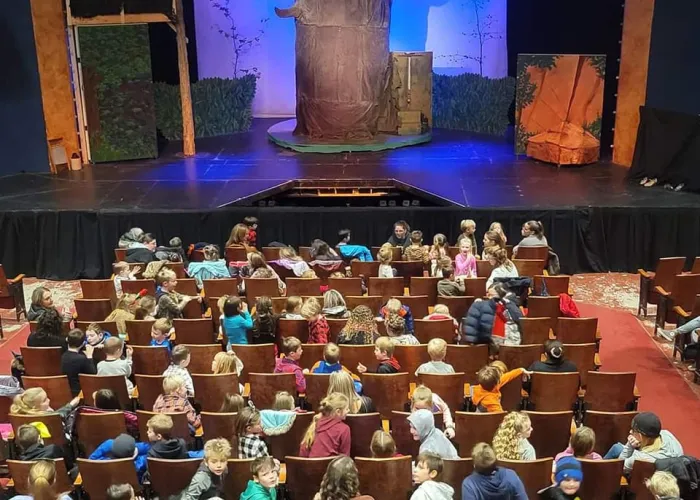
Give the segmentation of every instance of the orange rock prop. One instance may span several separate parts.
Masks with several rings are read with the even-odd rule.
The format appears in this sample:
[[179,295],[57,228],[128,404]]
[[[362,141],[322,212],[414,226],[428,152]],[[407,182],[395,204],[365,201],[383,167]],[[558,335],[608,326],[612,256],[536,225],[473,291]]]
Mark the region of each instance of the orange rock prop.
[[538,134],[528,139],[526,154],[539,160],[559,165],[592,163],[598,160],[600,149],[600,141],[581,127],[571,123],[562,123],[560,131],[549,131]]

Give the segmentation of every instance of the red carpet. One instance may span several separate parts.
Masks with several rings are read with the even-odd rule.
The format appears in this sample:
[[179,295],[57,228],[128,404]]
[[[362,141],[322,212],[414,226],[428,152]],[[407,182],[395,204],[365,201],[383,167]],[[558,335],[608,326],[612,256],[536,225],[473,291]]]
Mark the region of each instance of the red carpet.
[[29,328],[29,324],[25,324],[20,330],[10,335],[6,335],[6,340],[0,346],[0,374],[7,375],[11,374],[11,363],[13,359],[12,352],[20,354],[20,346],[26,346],[27,338],[30,332]]
[[691,415],[700,415],[700,401],[676,370],[650,337],[640,322],[632,314],[603,307],[579,303],[578,306],[582,316],[599,317],[599,328],[602,335],[600,355],[602,366],[601,371],[633,371],[637,373],[636,383],[641,396],[639,404],[639,411],[653,411],[660,417],[663,427],[673,433],[683,445],[685,453],[696,456],[700,456],[700,435],[694,427]]

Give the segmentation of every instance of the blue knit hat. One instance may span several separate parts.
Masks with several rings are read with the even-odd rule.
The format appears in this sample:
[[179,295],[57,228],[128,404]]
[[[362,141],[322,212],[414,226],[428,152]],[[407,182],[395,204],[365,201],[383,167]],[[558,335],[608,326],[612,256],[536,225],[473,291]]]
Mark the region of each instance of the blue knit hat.
[[580,462],[572,456],[566,456],[559,459],[556,463],[555,480],[557,484],[568,478],[574,479],[580,481],[584,480]]

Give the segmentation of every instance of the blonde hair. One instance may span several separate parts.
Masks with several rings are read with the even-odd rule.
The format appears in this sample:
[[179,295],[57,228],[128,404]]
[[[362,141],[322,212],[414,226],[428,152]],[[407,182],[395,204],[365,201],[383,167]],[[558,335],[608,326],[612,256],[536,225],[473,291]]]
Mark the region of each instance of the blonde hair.
[[171,416],[163,413],[159,413],[151,417],[147,422],[147,427],[151,429],[154,433],[159,434],[165,439],[169,439],[173,428],[173,421]]
[[570,439],[570,444],[573,450],[573,457],[584,458],[593,451],[595,444],[595,432],[590,427],[582,426],[576,430]]
[[317,276],[314,270],[310,269],[308,269],[302,273],[300,277],[303,279],[313,279],[317,278]]
[[272,410],[295,410],[295,400],[293,396],[289,392],[285,391],[278,391],[275,395]]
[[384,351],[388,357],[393,356],[395,346],[394,345],[389,337],[385,336],[382,336],[376,339],[375,344],[376,348],[380,351]]
[[494,467],[497,461],[494,449],[488,444],[483,442],[475,445],[472,451],[471,455],[473,462],[473,466],[475,471],[482,474],[490,472]]
[[392,252],[391,247],[383,247],[385,246],[381,247],[377,255],[378,259],[381,264],[387,265],[391,263],[392,261]]
[[224,396],[221,408],[219,409],[219,413],[238,413],[241,409],[245,407],[245,401],[243,397],[239,394],[235,393],[228,393]]
[[340,359],[340,349],[338,345],[334,343],[330,342],[325,346],[323,355],[325,361],[330,364],[336,364]]
[[309,297],[304,303],[301,309],[301,314],[304,318],[308,319],[318,314],[322,311],[322,307],[318,300],[314,297]]
[[484,250],[484,255],[486,259],[493,258],[496,262],[497,267],[503,266],[507,269],[513,269],[514,265],[507,257],[507,252],[504,248],[496,247],[486,247]]
[[345,395],[349,402],[350,413],[357,413],[360,409],[362,405],[362,401],[356,392],[352,376],[348,373],[342,370],[330,374],[327,396],[335,393],[339,393]]
[[176,280],[177,278],[176,274],[173,270],[165,268],[160,271],[156,276],[156,285],[159,286],[168,281]]
[[309,425],[301,442],[301,446],[307,449],[311,449],[316,437],[316,426],[321,417],[328,417],[337,411],[349,410],[349,401],[348,397],[340,393],[335,392],[322,399],[319,405],[319,412],[314,417],[311,424]]
[[450,316],[450,314],[449,307],[445,304],[438,304],[434,306],[433,311],[434,314],[441,314]]
[[53,460],[44,460],[39,460],[30,468],[28,478],[28,486],[31,497],[36,500],[55,500],[58,496],[55,491],[56,475],[56,468]]
[[402,306],[400,300],[393,298],[389,300],[388,300],[385,306],[386,310],[389,312],[397,313],[401,310]]
[[224,374],[233,373],[240,375],[243,366],[242,363],[233,351],[229,351],[225,352],[220,352],[216,354],[214,358],[215,364],[215,369],[213,370],[213,374]]
[[285,313],[293,313],[303,305],[303,299],[299,296],[288,296],[286,302]]
[[513,460],[520,460],[521,456],[519,446],[520,438],[519,434],[523,432],[530,420],[529,416],[522,412],[511,412],[506,415],[501,423],[494,436],[493,441],[493,448],[498,459]]
[[303,260],[297,254],[293,247],[284,247],[279,250],[279,258],[282,259],[298,261]]
[[372,458],[392,458],[396,453],[396,444],[390,433],[383,430],[378,430],[373,433],[370,448],[372,454]]
[[424,385],[417,386],[412,395],[411,406],[412,412],[415,408],[416,404],[420,404],[422,408],[428,409],[432,411],[433,403],[433,393],[431,389]]
[[120,310],[130,312],[138,306],[138,302],[139,296],[136,294],[132,294],[124,293],[121,297],[117,302],[115,306],[115,310]]
[[323,308],[328,308],[341,307],[346,308],[346,303],[341,293],[334,289],[330,289],[324,293],[323,298]]
[[118,262],[113,265],[113,269],[115,272],[115,274],[119,274],[125,270],[129,269],[130,267],[128,263],[124,261],[119,261],[121,262]]
[[228,460],[231,456],[231,446],[228,440],[221,438],[215,438],[207,441],[204,446],[204,456],[205,460],[216,459]]
[[176,393],[177,391],[185,386],[185,382],[181,377],[177,376],[166,376],[163,381],[163,390],[165,395],[170,395]]
[[124,343],[120,338],[116,337],[110,337],[105,340],[103,350],[106,355],[112,356],[116,355],[120,355],[123,348]]
[[154,329],[165,335],[169,333],[172,327],[171,322],[166,318],[158,318],[154,323],[152,327]]
[[445,358],[447,351],[447,343],[444,339],[438,338],[432,338],[428,343],[427,347],[427,351],[432,361],[441,361]]
[[224,295],[220,297],[216,303],[220,314],[223,314],[224,307],[226,303],[230,296],[228,295]]
[[680,498],[680,491],[676,477],[671,473],[664,471],[657,471],[650,478],[645,480],[645,485],[653,496],[660,497],[665,497]]
[[465,219],[460,222],[460,230],[463,232],[470,226],[476,227],[476,224],[474,220],[469,219]]
[[40,415],[48,412],[39,409],[39,405],[48,397],[44,389],[38,387],[36,388],[29,388],[23,394],[16,395],[10,408],[10,413],[20,415]]
[[497,360],[490,363],[489,366],[494,367],[500,372],[501,376],[507,372],[508,370],[507,366],[503,361]]

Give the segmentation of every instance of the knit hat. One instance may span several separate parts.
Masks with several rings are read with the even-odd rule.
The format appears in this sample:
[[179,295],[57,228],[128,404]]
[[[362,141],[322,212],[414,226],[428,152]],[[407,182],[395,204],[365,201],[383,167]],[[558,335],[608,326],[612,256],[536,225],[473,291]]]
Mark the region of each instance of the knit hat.
[[567,478],[574,479],[578,481],[583,481],[583,476],[582,469],[579,461],[575,458],[571,456],[566,456],[559,459],[556,463],[555,482],[558,484]]
[[660,435],[661,429],[661,422],[657,415],[651,412],[642,412],[635,416],[631,424],[632,429],[647,437],[656,438]]
[[136,446],[135,439],[131,436],[127,434],[121,434],[113,440],[112,447],[111,451],[114,458],[124,458],[133,457]]

